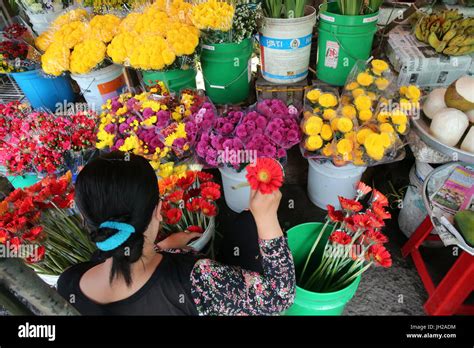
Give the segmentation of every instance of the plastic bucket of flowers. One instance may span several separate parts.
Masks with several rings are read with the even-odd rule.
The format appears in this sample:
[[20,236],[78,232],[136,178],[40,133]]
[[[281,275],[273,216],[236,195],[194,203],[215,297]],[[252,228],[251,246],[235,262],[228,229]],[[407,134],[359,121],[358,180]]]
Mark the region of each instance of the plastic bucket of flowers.
[[25,12],[28,16],[29,20],[32,25],[34,31],[39,35],[48,29],[49,24],[55,20],[61,13],[63,9],[67,7],[73,3],[73,1],[67,0],[20,0],[16,2]]
[[250,193],[250,187],[243,187],[237,190],[234,188],[241,186],[247,182],[246,175],[248,170],[244,169],[239,172],[235,168],[224,166],[226,167],[219,168],[220,174],[221,172],[222,183],[225,201],[228,207],[235,212],[238,213],[242,212],[244,210],[248,209],[249,205]]
[[189,88],[196,89],[196,77],[197,73],[195,69],[190,68],[185,70],[181,69],[162,71],[153,71],[151,70],[142,72],[142,76],[144,83],[148,86],[152,86],[156,84],[156,81],[160,81],[164,82],[168,90],[173,92],[178,93],[183,89]]
[[392,263],[391,256],[383,245],[389,240],[381,231],[385,225],[384,220],[392,217],[386,210],[389,201],[381,193],[374,189],[367,208],[363,211],[364,207],[359,201],[373,189],[360,182],[357,186],[355,199],[347,199],[340,196],[341,210],[337,210],[332,206],[328,206],[328,216],[325,223],[307,223],[295,226],[287,232],[289,247],[294,258],[297,282],[296,295],[294,303],[284,314],[289,315],[341,315],[346,305],[354,295],[360,282],[362,273],[373,265],[385,267],[390,267]]
[[[259,40],[260,44],[262,75],[265,80],[275,83],[292,83],[300,81],[307,77],[310,58],[313,28],[316,21],[316,8],[309,6],[304,7],[305,1],[297,0],[293,3],[297,4],[294,9],[288,8],[281,18],[281,7],[274,8],[268,5],[281,2],[281,0],[265,1],[265,16],[260,32]],[[285,7],[289,5],[285,1]]]
[[377,30],[378,9],[382,1],[378,0],[370,0],[369,6],[365,6],[363,0],[337,0],[339,1],[320,5],[318,45],[317,77],[321,80],[332,85],[343,86],[348,75],[357,60],[365,60],[369,58],[372,47],[373,38]]
[[113,64],[104,68],[85,74],[71,74],[71,78],[77,82],[85,99],[90,107],[95,110],[100,111],[103,104],[109,99],[120,95],[126,87],[126,82],[124,74],[124,67],[114,64]]

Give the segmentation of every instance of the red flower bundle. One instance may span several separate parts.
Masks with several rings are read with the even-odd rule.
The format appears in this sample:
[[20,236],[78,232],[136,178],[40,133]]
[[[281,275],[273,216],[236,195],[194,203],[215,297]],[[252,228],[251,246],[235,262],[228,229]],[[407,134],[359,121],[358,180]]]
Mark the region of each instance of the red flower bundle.
[[[339,197],[341,210],[337,210],[331,205],[327,205],[328,217],[319,236],[324,236],[327,228],[332,228],[320,262],[310,276],[304,276],[309,273],[308,266],[312,264],[310,261],[315,255],[316,246],[324,239],[321,237],[317,237],[297,282],[306,289],[318,292],[327,292],[340,290],[352,282],[373,264],[384,267],[390,267],[392,262],[390,253],[383,244],[389,240],[380,230],[386,225],[384,221],[392,216],[386,210],[389,204],[387,198],[377,190],[371,188],[363,183],[359,183],[356,190],[357,194],[354,199]],[[368,202],[368,207],[364,210],[364,205],[359,201],[371,191],[372,195]]]
[[158,237],[157,242],[162,240],[172,233],[184,231],[195,232],[201,233],[205,231],[211,219],[217,215],[217,207],[216,202],[221,196],[221,186],[213,181],[213,175],[209,173],[197,171],[187,171],[184,176],[178,177],[173,175],[159,181],[159,189],[162,196],[162,210],[163,222],[161,226],[162,230]]

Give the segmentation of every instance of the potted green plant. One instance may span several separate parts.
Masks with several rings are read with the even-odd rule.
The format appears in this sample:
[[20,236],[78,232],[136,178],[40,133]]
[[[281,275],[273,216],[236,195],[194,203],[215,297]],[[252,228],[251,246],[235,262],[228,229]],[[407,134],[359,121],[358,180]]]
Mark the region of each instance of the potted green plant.
[[370,55],[374,36],[377,30],[378,12],[383,0],[340,0],[328,3],[326,0],[320,7],[319,24],[317,74],[318,78],[324,82],[334,85],[340,86],[344,85],[346,79],[352,68],[357,60],[367,60]]
[[[357,196],[353,199],[340,198],[341,210],[337,210],[332,206],[328,206],[328,216],[325,223],[308,223],[296,226],[288,231],[288,242],[294,258],[297,282],[296,295],[294,304],[286,311],[285,315],[341,315],[347,303],[354,295],[357,290],[362,273],[375,264],[384,267],[390,267],[392,263],[391,256],[383,244],[387,242],[387,238],[381,231],[385,224],[383,220],[391,218],[390,214],[385,210],[388,205],[387,197],[359,181],[357,188]],[[372,194],[368,202],[368,206],[365,210],[361,200],[372,190]]]
[[316,11],[314,7],[306,6],[306,0],[265,0],[263,3],[264,17],[261,24],[259,37],[261,54],[261,69],[263,78],[270,82],[277,83],[292,83],[300,81],[307,78],[311,48],[313,28],[316,21]]

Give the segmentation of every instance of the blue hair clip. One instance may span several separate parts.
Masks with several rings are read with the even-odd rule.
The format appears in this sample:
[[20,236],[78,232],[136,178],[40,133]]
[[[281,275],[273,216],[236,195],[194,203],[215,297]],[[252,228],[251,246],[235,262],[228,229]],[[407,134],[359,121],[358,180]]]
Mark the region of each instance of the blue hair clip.
[[101,228],[108,228],[115,229],[119,231],[105,240],[100,242],[96,242],[96,246],[103,251],[109,251],[114,249],[121,245],[129,238],[131,234],[135,232],[135,228],[130,224],[112,221],[107,221],[98,226]]

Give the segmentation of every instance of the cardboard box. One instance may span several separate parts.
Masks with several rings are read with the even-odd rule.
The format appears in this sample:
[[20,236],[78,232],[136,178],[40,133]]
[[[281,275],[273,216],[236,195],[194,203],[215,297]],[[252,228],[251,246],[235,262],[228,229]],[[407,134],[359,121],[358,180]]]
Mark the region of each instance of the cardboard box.
[[290,84],[277,84],[266,81],[261,75],[257,80],[255,85],[257,98],[257,102],[263,99],[268,99],[275,98],[284,101],[287,105],[291,105],[295,106],[298,110],[302,109],[304,100],[305,90],[308,86],[307,78],[302,81]]
[[470,55],[460,56],[448,56],[438,53],[429,45],[419,41],[415,37],[410,26],[403,25],[399,25],[390,32],[386,52],[389,59],[395,70],[399,72],[398,81],[398,85],[416,84],[422,87],[429,87],[433,88],[447,86],[460,77],[468,74],[474,59]]

